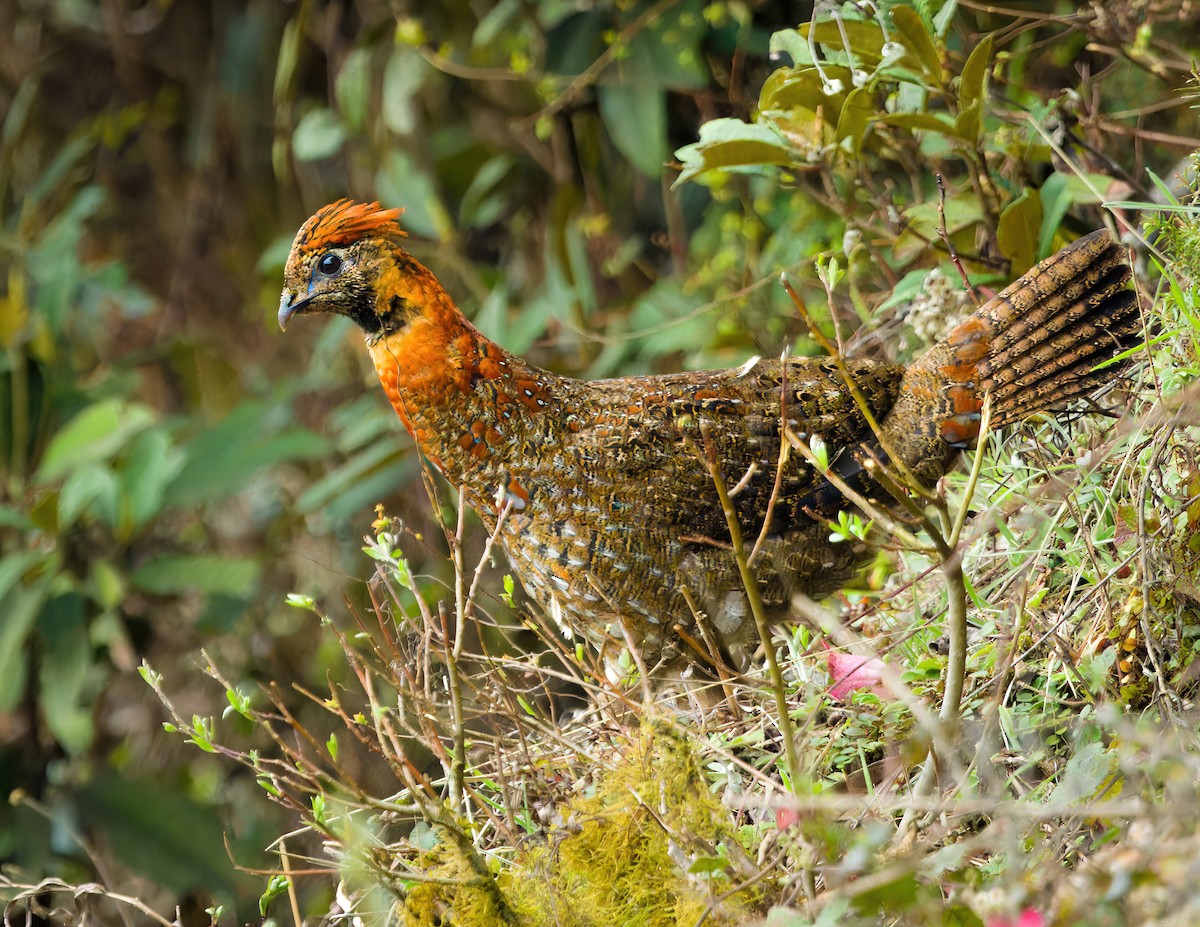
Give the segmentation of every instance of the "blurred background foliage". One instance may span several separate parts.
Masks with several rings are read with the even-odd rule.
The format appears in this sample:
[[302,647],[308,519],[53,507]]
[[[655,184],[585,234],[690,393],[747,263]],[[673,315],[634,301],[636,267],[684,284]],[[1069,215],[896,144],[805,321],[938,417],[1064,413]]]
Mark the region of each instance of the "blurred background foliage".
[[[288,591],[364,603],[362,541],[381,502],[422,537],[435,538],[413,451],[378,392],[345,320],[297,326],[282,340],[274,324],[282,264],[296,226],[315,208],[343,194],[403,206],[413,252],[435,270],[485,332],[546,367],[590,377],[741,363],[749,354],[816,350],[775,280],[790,270],[817,317],[857,329],[861,350],[877,350],[898,306],[942,259],[934,171],[947,178],[946,227],[978,280],[1009,278],[1098,220],[1088,204],[1148,195],[1147,166],[1165,176],[1193,144],[1195,114],[1178,102],[1196,49],[1195,12],[1174,3],[1026,3],[1027,19],[971,3],[892,4],[891,34],[849,4],[816,11],[811,4],[725,0],[467,1],[11,0],[0,11],[0,788],[0,856],[10,873],[132,886],[160,908],[236,901],[250,913],[263,884],[231,866],[270,866],[263,849],[288,826],[253,782],[210,755],[185,753],[161,732],[161,707],[134,671],[144,657],[163,673],[180,711],[210,712],[211,691],[195,688],[203,645],[242,683],[280,679],[313,686],[344,671],[336,643],[317,643],[311,614],[283,603]],[[816,255],[841,254],[848,281],[831,304],[812,267]],[[431,539],[425,572],[445,571],[444,553]]]

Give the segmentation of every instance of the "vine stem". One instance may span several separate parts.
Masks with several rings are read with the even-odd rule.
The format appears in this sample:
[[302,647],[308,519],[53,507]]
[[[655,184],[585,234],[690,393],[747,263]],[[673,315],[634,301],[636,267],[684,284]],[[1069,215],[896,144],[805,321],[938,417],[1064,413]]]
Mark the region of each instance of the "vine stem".
[[731,546],[767,663],[768,674],[777,712],[777,724],[783,741],[789,780],[789,791],[795,796],[799,763],[795,734],[788,707],[784,679],[773,644],[760,590],[747,556],[738,517],[721,472],[715,446],[708,430],[701,421],[699,425],[705,448],[701,453],[689,437],[684,438],[707,468],[717,493],[730,535]]
[[948,639],[948,650],[942,704],[939,713],[939,737],[932,743],[912,792],[912,801],[901,820],[897,833],[897,840],[902,839],[914,825],[918,805],[932,794],[936,780],[937,762],[936,744],[941,743],[948,749],[952,742],[951,734],[957,726],[961,713],[966,671],[967,633],[967,602],[966,579],[962,567],[961,535],[981,470],[990,422],[991,396],[985,393],[979,436],[965,493],[958,511],[952,519],[948,509],[942,502],[943,523],[950,529],[947,538],[939,548],[945,551],[942,557],[941,568],[946,584],[948,599],[946,628]]

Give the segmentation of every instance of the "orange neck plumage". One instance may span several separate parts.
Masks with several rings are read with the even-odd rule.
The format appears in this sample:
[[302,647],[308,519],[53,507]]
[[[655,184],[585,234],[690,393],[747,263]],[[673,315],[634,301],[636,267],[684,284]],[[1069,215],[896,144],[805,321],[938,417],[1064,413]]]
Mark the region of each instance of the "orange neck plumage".
[[507,469],[506,457],[529,416],[550,410],[554,376],[529,365],[487,339],[464,316],[428,270],[402,252],[397,252],[397,262],[382,273],[376,295],[382,312],[403,313],[404,324],[369,341],[369,350],[379,379],[389,401],[425,456],[452,481],[461,480],[468,471]]

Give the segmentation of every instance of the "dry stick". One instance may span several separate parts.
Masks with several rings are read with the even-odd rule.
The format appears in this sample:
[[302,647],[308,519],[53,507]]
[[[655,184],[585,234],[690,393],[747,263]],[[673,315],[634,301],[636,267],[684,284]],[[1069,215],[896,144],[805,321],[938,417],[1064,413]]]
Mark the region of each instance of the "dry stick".
[[295,881],[285,841],[281,839],[279,843],[279,851],[283,873],[287,882],[287,890],[290,908],[295,927],[303,927],[304,920],[301,916],[296,891]]
[[814,338],[833,360],[843,381],[868,425],[892,463],[900,472],[912,490],[933,502],[934,497],[915,477],[891,447],[863,394],[851,375],[840,350],[828,339],[811,318],[803,301],[784,273],[780,275],[781,284]]
[[451,760],[447,772],[447,784],[451,806],[460,812],[464,809],[463,782],[466,761],[465,750],[466,735],[461,680],[458,665],[465,629],[467,604],[464,582],[465,571],[463,562],[462,543],[466,505],[465,486],[460,486],[456,528],[452,538],[448,535],[455,578],[455,640],[446,647],[446,661],[453,725],[452,735],[453,741]]
[[790,783],[789,791],[795,794],[796,782],[800,770],[793,728],[787,705],[786,690],[758,585],[748,561],[736,511],[727,491],[716,454],[716,448],[707,428],[702,421],[698,423],[705,446],[703,453],[686,433],[682,439],[707,468],[716,490],[730,534],[732,549],[765,655],[778,717],[778,726],[784,745]]
[[942,240],[948,251],[951,261],[959,273],[964,285],[977,307],[980,301],[977,293],[962,265],[957,252],[949,237],[945,217],[945,201],[946,193],[942,176],[939,171],[935,175],[939,193],[938,208],[939,220],[938,231]]
[[821,463],[807,442],[789,428],[785,432],[785,437],[790,446],[795,447],[810,465],[836,488],[846,499],[857,507],[872,520],[882,525],[888,533],[898,538],[907,546],[925,553],[934,553],[930,547],[921,543],[918,538],[889,516],[846,482],[839,474]]
[[[961,554],[956,550],[971,497],[978,479],[985,441],[978,442],[967,493],[957,517],[952,520],[943,500],[928,492],[890,448],[864,397],[851,377],[843,357],[815,326],[798,294],[783,274],[781,278],[786,291],[816,339],[833,357],[847,387],[892,464],[897,466],[907,487],[936,502],[944,514],[946,527],[954,523],[948,539],[930,520],[892,480],[883,466],[876,465],[873,475],[896,499],[921,518],[939,554],[948,589],[948,609],[947,618],[950,641],[943,700],[936,732],[913,795],[926,796],[933,787],[935,748],[941,741],[949,755],[948,729],[960,712],[966,665],[966,591]],[[944,188],[939,174],[941,232],[955,264],[969,288],[970,284],[946,233],[944,219]],[[825,471],[824,476],[849,499],[862,507],[863,498],[830,471]],[[985,395],[981,437],[985,439],[990,410],[990,396]],[[816,466],[811,450],[798,438],[792,442]],[[912,815],[906,812],[897,836],[903,835],[911,824]],[[912,543],[917,541],[910,533],[901,529],[898,536]],[[898,526],[888,518],[882,523],[895,533]]]
[[780,396],[780,446],[777,458],[775,477],[764,515],[763,523],[756,541],[749,556],[749,562],[753,564],[768,538],[774,512],[782,487],[783,474],[789,455],[789,444],[782,438],[788,427],[787,407],[789,390],[787,357],[786,353],[781,357]]

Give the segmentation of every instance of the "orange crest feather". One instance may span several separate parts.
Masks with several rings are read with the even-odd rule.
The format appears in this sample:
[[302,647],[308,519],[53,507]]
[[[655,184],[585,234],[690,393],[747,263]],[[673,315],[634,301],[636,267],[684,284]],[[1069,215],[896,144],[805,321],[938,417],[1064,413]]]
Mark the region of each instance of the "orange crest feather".
[[323,250],[330,247],[349,244],[371,235],[391,237],[403,237],[407,234],[397,220],[404,210],[400,208],[383,209],[378,202],[360,203],[347,199],[341,199],[322,208],[306,221],[298,233],[296,246],[305,250]]

